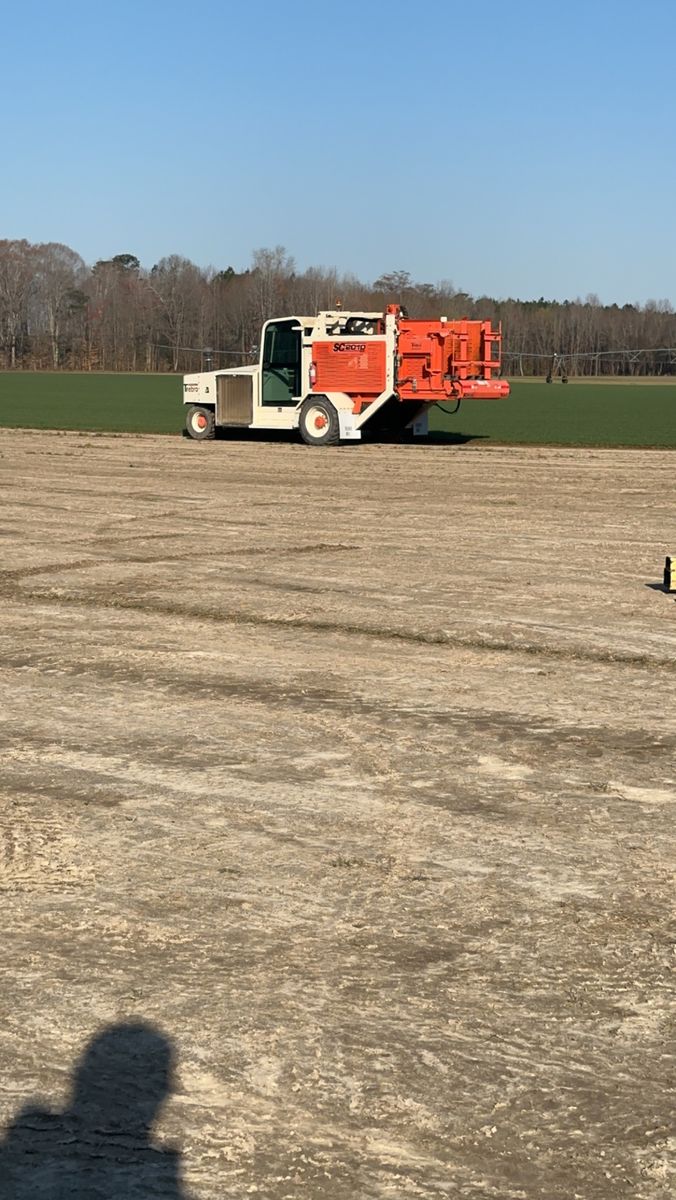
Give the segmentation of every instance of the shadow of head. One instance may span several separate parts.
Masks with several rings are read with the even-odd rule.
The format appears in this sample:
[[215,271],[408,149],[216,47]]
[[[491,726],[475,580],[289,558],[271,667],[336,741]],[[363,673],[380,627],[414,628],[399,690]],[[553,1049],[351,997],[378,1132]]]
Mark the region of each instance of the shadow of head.
[[75,1068],[71,1111],[81,1124],[100,1129],[113,1129],[141,1135],[150,1128],[164,1102],[172,1090],[174,1070],[174,1055],[170,1041],[150,1024],[139,1022],[112,1026],[95,1037],[86,1048]]

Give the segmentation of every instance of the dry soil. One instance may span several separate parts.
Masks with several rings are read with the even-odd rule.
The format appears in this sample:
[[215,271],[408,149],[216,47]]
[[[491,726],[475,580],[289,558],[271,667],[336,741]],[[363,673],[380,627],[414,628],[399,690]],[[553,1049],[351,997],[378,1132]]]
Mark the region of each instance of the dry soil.
[[[673,870],[676,791],[676,605],[658,585],[666,552],[676,553],[673,453],[419,446],[355,446],[317,451],[297,444],[0,432],[1,632],[0,877],[2,913],[0,1027],[0,1192],[13,1198],[56,1196],[54,1179],[72,1179],[63,1195],[188,1196],[203,1200],[431,1197],[514,1200],[668,1200],[676,1185]],[[148,1135],[119,1116],[157,1102],[164,1086],[151,1065],[102,1060],[95,1096],[72,1094],[75,1066],[91,1040],[123,1022],[143,1022],[172,1044],[177,1060],[167,1100]]]

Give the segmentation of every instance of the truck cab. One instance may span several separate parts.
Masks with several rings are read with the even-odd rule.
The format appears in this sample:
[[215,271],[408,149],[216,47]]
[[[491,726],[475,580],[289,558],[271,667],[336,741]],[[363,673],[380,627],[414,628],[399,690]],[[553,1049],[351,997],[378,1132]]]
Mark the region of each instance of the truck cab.
[[[342,385],[349,359],[364,361],[363,339],[381,333],[380,343],[384,345],[384,322],[382,313],[347,313],[326,311],[312,317],[296,316],[271,319],[263,325],[259,363],[255,365],[186,375],[183,384],[187,433],[198,441],[213,438],[217,428],[242,427],[253,429],[299,429],[305,441],[314,444],[360,439],[361,433],[355,422],[355,403],[352,395],[334,384]],[[324,372],[328,391],[319,391],[316,386],[318,357],[322,343],[341,356],[342,374]],[[391,393],[394,380],[385,378],[386,372],[369,398],[376,399],[385,385]],[[394,349],[393,329],[390,340]]]

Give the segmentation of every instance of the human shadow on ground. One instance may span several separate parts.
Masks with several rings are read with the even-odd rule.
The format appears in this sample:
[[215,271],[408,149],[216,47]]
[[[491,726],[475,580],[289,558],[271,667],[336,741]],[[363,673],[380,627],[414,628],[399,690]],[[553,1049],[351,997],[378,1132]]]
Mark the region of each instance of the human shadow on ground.
[[29,1104],[17,1115],[0,1144],[0,1200],[146,1200],[151,1196],[172,1200],[188,1200],[181,1182],[180,1153],[155,1141],[151,1129],[172,1089],[174,1054],[170,1040],[150,1024],[142,1022],[112,1025],[90,1040],[74,1070],[72,1099],[63,1112]]

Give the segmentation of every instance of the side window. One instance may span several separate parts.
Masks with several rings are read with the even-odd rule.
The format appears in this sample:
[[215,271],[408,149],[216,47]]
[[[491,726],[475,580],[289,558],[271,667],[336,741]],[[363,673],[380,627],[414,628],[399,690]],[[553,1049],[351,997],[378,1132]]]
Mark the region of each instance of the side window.
[[262,404],[278,405],[291,404],[300,393],[301,337],[301,329],[295,319],[280,321],[267,326],[264,337],[262,365]]
[[273,325],[267,327],[265,334],[263,352],[263,364],[266,366],[271,363],[274,350],[275,332],[276,334],[277,327]]
[[275,368],[291,367],[295,366],[299,355],[300,337],[300,328],[286,323],[280,323],[268,326],[265,333],[263,360],[265,366]]

